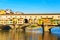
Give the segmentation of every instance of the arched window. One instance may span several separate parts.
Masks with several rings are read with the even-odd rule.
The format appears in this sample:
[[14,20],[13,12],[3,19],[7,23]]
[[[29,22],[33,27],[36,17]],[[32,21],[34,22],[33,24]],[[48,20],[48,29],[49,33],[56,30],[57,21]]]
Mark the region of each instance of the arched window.
[[48,16],[45,17],[48,18]]
[[28,23],[28,19],[24,19],[24,23]]
[[42,19],[42,16],[41,17]]
[[54,16],[51,17],[54,18]]
[[60,18],[60,16],[57,17]]

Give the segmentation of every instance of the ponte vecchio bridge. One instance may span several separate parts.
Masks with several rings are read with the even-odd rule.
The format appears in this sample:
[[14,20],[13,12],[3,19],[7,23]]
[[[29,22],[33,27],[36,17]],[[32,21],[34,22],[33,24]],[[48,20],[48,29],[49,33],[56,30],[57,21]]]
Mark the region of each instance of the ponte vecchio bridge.
[[[40,25],[41,26],[43,22],[44,24],[43,23],[44,27],[44,31],[49,31],[49,29],[53,27],[58,25],[59,23],[60,25],[60,14],[2,14],[4,15],[0,15],[0,25],[8,25],[12,26],[14,24],[17,25],[25,25],[25,23],[29,24],[27,25],[34,24],[34,23]],[[27,21],[28,20],[28,22],[24,22]],[[41,21],[38,21],[39,20]],[[39,24],[39,22],[40,22],[40,23]],[[16,27],[17,27],[17,26],[16,25]],[[12,28],[13,28],[14,27],[12,27]]]

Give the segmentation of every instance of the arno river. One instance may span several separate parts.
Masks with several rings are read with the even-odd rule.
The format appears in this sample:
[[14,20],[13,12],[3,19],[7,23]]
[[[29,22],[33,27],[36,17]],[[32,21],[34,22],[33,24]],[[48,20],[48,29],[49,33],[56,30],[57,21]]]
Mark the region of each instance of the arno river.
[[0,40],[60,40],[60,37],[49,33],[50,32],[44,32],[44,34],[40,33],[33,33],[29,32],[31,33],[27,32],[29,33],[23,31],[19,31],[18,29],[18,31],[14,30],[10,31],[0,31]]

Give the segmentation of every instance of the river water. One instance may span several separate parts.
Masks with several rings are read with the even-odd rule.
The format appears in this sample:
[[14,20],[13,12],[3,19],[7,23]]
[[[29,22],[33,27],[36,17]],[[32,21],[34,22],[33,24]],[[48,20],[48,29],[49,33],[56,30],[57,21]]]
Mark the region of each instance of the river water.
[[18,31],[13,30],[11,31],[0,31],[0,40],[60,40],[60,37],[49,33],[50,32],[44,32],[44,34],[40,33],[30,33],[32,32],[28,33],[30,32]]

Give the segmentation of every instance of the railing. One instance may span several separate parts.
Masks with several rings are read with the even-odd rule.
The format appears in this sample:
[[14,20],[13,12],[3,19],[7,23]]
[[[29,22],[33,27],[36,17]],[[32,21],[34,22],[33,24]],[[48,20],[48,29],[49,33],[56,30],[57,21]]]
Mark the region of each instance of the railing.
[[0,24],[13,24],[13,22],[11,21],[0,21]]
[[[13,21],[0,21],[0,24],[14,24]],[[23,24],[23,22],[19,21],[15,24]]]

